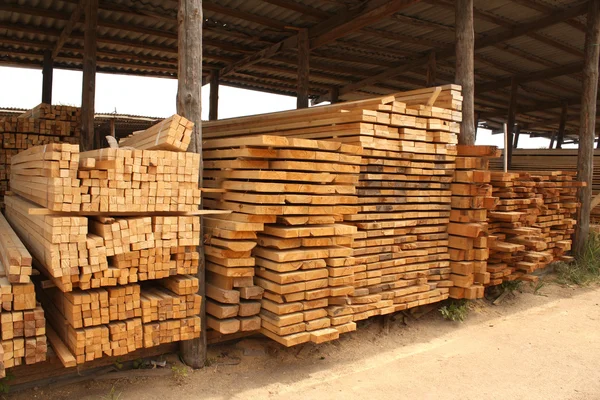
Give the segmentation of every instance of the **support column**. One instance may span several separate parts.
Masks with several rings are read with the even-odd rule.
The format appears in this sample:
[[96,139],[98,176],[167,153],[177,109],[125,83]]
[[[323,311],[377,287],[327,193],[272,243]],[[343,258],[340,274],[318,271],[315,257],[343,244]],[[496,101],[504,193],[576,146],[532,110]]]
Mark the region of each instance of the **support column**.
[[558,134],[556,148],[561,150],[564,139],[564,135],[566,122],[567,117],[568,107],[566,102],[563,102],[562,105],[561,115],[560,120]]
[[210,83],[210,87],[209,110],[209,120],[218,120],[218,110],[219,88],[219,70],[215,70],[211,72]]
[[555,132],[557,131],[553,131],[551,136],[550,143],[548,149],[553,149],[557,133]]
[[474,114],[474,36],[473,13],[473,0],[456,0],[455,18],[456,32],[456,83],[462,86],[462,90],[463,102],[462,106],[463,118],[461,124],[461,131],[458,138],[459,144],[473,145],[475,141]]
[[435,51],[431,51],[429,56],[429,60],[427,66],[426,87],[432,87],[436,86],[436,68],[437,70],[436,61],[436,55]]
[[475,137],[475,142],[477,139],[477,131],[479,123],[481,117],[480,112],[477,112],[476,115],[476,117],[474,121]]
[[[178,19],[178,76],[177,113],[195,123],[188,151],[202,154],[201,111],[202,63],[202,0],[179,0]],[[197,276],[199,280],[199,294],[203,297],[200,316],[201,320],[201,334],[199,338],[181,342],[180,348],[183,360],[186,364],[194,368],[200,368],[204,366],[206,361],[206,344],[205,273],[204,250],[201,241],[198,248],[199,254],[199,267]],[[200,158],[199,173],[199,185],[202,186],[203,174],[203,165],[202,158]]]
[[518,91],[518,87],[517,80],[513,77],[511,84],[511,92],[510,101],[507,119],[508,141],[508,149],[504,149],[508,151],[508,166],[510,170],[512,161],[513,146],[514,140],[513,135],[516,116],[517,98]]
[[514,144],[513,148],[516,149],[518,148],[518,143],[520,135],[520,132],[521,128],[519,124],[516,124],[515,128],[514,143]]
[[330,102],[331,104],[335,104],[339,102],[339,88],[337,87],[333,87],[330,91]]
[[600,33],[600,0],[590,0],[587,18],[587,28],[585,41],[581,108],[578,153],[578,180],[586,183],[585,187],[580,188],[578,197],[581,205],[576,226],[574,248],[576,256],[582,255],[589,233],[593,172],[593,162],[596,116],[599,53]]
[[49,49],[44,52],[43,67],[42,72],[43,76],[42,89],[42,103],[51,104],[52,102],[53,71],[53,62],[52,53]]
[[110,135],[114,138],[116,138],[116,133],[115,120],[113,117],[110,121]]
[[95,91],[96,69],[97,37],[98,0],[90,0],[85,2],[84,10],[85,14],[84,48],[83,63],[83,69],[82,100],[81,109],[82,125],[80,141],[81,150],[85,151],[93,149],[95,145],[99,147],[100,140],[96,139],[94,133]]
[[310,47],[310,42],[308,34],[308,29],[301,29],[298,33],[298,68],[297,91],[297,108],[308,108],[309,104],[309,69]]

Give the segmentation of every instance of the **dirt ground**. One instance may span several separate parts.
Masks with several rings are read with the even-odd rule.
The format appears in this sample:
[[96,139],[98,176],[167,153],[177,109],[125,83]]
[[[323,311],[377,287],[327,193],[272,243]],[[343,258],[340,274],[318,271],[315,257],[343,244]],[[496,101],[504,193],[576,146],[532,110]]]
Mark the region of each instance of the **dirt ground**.
[[388,333],[384,332],[380,319],[361,322],[358,331],[342,336],[340,340],[319,346],[308,344],[288,349],[266,339],[246,339],[237,345],[233,343],[210,347],[210,366],[196,372],[182,367],[171,368],[160,377],[91,381],[59,387],[40,387],[33,390],[6,395],[12,399],[158,399],[162,400],[173,399],[368,399],[379,398],[402,399],[600,399],[600,287],[574,288],[546,285],[535,294],[529,284],[523,284],[523,291],[495,306],[484,300],[475,301],[465,323],[454,323],[442,319],[437,309],[418,319],[398,317],[392,322]]

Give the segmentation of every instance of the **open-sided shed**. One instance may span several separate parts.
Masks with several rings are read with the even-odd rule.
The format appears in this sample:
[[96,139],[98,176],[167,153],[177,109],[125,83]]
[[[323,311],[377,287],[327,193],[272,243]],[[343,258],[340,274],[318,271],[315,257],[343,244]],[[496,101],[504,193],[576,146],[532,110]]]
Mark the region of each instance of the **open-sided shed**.
[[[368,0],[4,0],[0,5],[0,64],[44,69],[42,101],[51,102],[52,68],[83,70],[82,117],[82,148],[87,149],[100,144],[93,123],[96,72],[158,76],[178,79],[178,112],[197,124],[190,151],[201,152],[200,115],[200,88],[211,81],[210,118],[217,119],[218,84],[298,96],[298,107],[307,107],[310,100],[336,102],[445,83],[457,83],[463,86],[463,118],[460,143],[474,143],[476,123],[498,130],[507,120],[512,144],[512,133],[527,132],[554,138],[558,147],[567,136],[579,142],[579,179],[592,183],[592,156],[595,137],[600,25],[600,0]],[[587,237],[591,185],[581,191],[582,208],[578,226],[579,238]],[[193,365],[201,365],[203,339],[184,344],[186,360]]]

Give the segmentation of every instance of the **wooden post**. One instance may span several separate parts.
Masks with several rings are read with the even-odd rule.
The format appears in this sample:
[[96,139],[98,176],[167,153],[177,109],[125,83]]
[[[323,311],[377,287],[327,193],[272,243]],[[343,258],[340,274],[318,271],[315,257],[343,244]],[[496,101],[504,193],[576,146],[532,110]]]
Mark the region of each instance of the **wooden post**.
[[596,116],[600,35],[600,0],[590,0],[587,18],[587,27],[585,43],[581,109],[578,154],[578,180],[586,183],[586,186],[579,190],[579,201],[581,205],[576,226],[574,248],[576,256],[582,256],[589,233],[593,172],[593,162]]
[[219,88],[219,70],[215,70],[211,72],[210,83],[210,87],[209,110],[209,120],[218,120],[218,110]]
[[[178,76],[177,113],[195,123],[188,151],[202,154],[201,111],[202,63],[202,0],[179,0],[178,19]],[[199,267],[197,276],[199,280],[199,293],[203,298],[200,315],[201,321],[201,334],[200,338],[180,342],[183,361],[188,365],[194,368],[200,368],[204,366],[206,361],[206,344],[205,274],[204,249],[201,241],[198,248],[199,254]],[[202,186],[203,174],[203,165],[202,158],[200,158],[199,173],[199,185]]]
[[85,151],[93,149],[94,145],[99,145],[100,140],[96,140],[94,133],[95,91],[96,70],[97,34],[98,0],[90,0],[85,2],[84,10],[85,14],[84,46],[83,65],[82,103],[81,108],[82,126],[80,140],[81,151]]
[[504,122],[503,127],[504,144],[503,155],[503,172],[507,173],[508,169],[508,147],[509,149],[508,133],[507,124],[505,123]]
[[475,142],[477,139],[477,133],[480,117],[481,119],[481,115],[480,112],[477,112],[476,115],[476,117],[474,121],[475,135]]
[[566,102],[563,102],[562,105],[561,115],[560,120],[558,134],[556,148],[561,150],[564,139],[564,135],[566,122],[567,117],[568,107]]
[[427,66],[426,87],[432,87],[436,86],[436,53],[435,51],[431,51],[429,55],[429,60]]
[[520,132],[521,128],[519,124],[516,124],[515,129],[514,140],[514,144],[513,148],[516,149],[518,148],[518,143],[520,135]]
[[456,83],[462,85],[462,90],[463,102],[462,106],[463,118],[461,124],[461,130],[458,139],[459,144],[473,145],[475,141],[474,116],[474,36],[473,13],[473,0],[456,0],[455,18],[456,32],[456,73],[455,77]]
[[518,87],[517,80],[513,77],[511,85],[511,92],[509,108],[507,119],[508,141],[508,166],[510,169],[512,162],[512,153],[514,140],[514,136],[513,134],[516,116],[517,101]]
[[551,137],[550,143],[548,149],[553,149],[557,133],[556,131],[553,131]]
[[112,118],[110,121],[110,135],[114,138],[116,138],[116,131],[115,122],[115,118]]
[[52,93],[53,71],[53,64],[52,53],[49,49],[44,52],[43,66],[42,73],[43,73],[42,92],[42,103],[51,104],[52,102]]
[[297,91],[297,108],[308,108],[309,104],[309,69],[310,47],[310,42],[308,34],[308,29],[300,29],[298,33],[298,68]]
[[330,89],[330,102],[331,104],[335,104],[339,102],[339,89],[338,87],[334,87]]

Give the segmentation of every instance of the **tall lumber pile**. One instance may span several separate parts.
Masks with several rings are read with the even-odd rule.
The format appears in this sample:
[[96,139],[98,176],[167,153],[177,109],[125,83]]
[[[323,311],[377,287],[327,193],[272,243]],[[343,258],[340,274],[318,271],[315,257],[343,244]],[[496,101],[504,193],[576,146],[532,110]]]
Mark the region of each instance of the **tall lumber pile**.
[[80,108],[64,106],[54,106],[42,103],[36,107],[18,116],[0,118],[0,139],[2,144],[0,148],[0,208],[3,207],[3,199],[6,192],[10,190],[8,185],[11,171],[11,159],[18,153],[33,146],[62,142],[75,144],[79,142],[81,119]]
[[[13,157],[11,180],[14,194],[6,197],[6,216],[34,257],[36,267],[47,280],[39,285],[38,294],[52,328],[49,340],[65,367],[108,356],[120,356],[139,349],[197,337],[200,333],[200,310],[199,281],[194,275],[198,272],[201,229],[200,192],[198,185],[200,159],[198,154],[185,153],[186,145],[175,151],[137,149],[133,140],[128,143],[128,149],[103,149],[81,153],[76,145],[54,144],[30,148]],[[164,137],[153,126],[149,134],[139,133],[132,139],[157,136],[159,144]],[[190,136],[191,128],[186,124],[184,134]]]
[[489,213],[489,227],[491,238],[488,270],[491,274],[491,285],[499,284],[504,281],[517,279],[532,280],[537,278],[529,274],[553,261],[572,259],[564,254],[571,248],[571,236],[574,231],[575,217],[578,207],[576,193],[582,183],[575,181],[575,173],[566,171],[538,172],[491,172],[491,182],[493,189],[493,195],[500,199],[495,210]]
[[492,188],[490,184],[490,173],[488,169],[488,158],[496,156],[497,148],[490,146],[475,146],[459,145],[454,178],[451,188],[452,192],[452,208],[450,216],[450,223],[448,228],[450,236],[449,251],[450,256],[451,278],[454,286],[450,290],[450,297],[458,299],[475,299],[484,297],[484,286],[490,282],[490,275],[487,271],[487,260],[489,255],[488,240],[487,210],[495,208],[495,200],[492,196]]
[[1,304],[0,313],[0,377],[5,377],[5,369],[24,364],[31,364],[45,360],[47,351],[44,310],[40,307],[36,300],[35,288],[30,279],[32,272],[32,257],[2,214],[0,214],[0,300]]
[[[223,180],[223,185],[216,183],[214,187],[226,189],[227,193],[211,195],[216,198],[230,198],[217,203],[204,202],[210,207],[228,209],[249,213],[259,210],[265,214],[275,214],[288,208],[276,208],[272,201],[298,202],[299,196],[288,199],[283,195],[288,190],[299,190],[281,178],[287,176],[264,168],[278,169],[269,164],[261,162],[258,150],[243,142],[250,136],[259,134],[310,139],[322,139],[363,148],[360,170],[355,178],[357,205],[355,212],[343,213],[343,223],[354,227],[352,256],[340,254],[329,272],[329,284],[352,285],[353,291],[343,296],[329,296],[327,311],[331,325],[344,325],[352,328],[355,321],[445,299],[451,286],[448,247],[448,229],[451,195],[450,186],[454,172],[455,145],[460,119],[460,87],[450,86],[320,107],[225,120],[206,122],[203,126],[203,136],[209,146],[211,142],[223,143],[222,153],[229,155],[221,161],[206,159],[217,155],[205,148],[205,177],[210,176]],[[325,252],[317,253],[312,247],[287,250],[282,239],[297,246],[302,244],[303,231],[295,228],[295,221],[279,218],[279,223],[293,226],[285,231],[271,231],[267,222],[253,253],[257,267],[255,280],[266,289],[263,301],[263,332],[289,346],[307,340],[303,332],[293,333],[295,329],[306,329],[307,323],[301,319],[298,291],[307,286],[307,274],[293,274],[282,268],[298,268],[308,260],[326,257]],[[321,166],[297,162],[291,156],[288,161],[275,164],[305,175],[293,179],[308,179]],[[313,263],[314,275],[310,279],[319,282],[317,265],[331,267],[334,263]],[[451,109],[435,107],[437,98]],[[312,181],[305,181],[305,191],[312,191]],[[286,275],[272,273],[269,269],[277,268]],[[315,237],[319,234],[315,226],[309,233]],[[245,173],[245,169],[256,170],[249,174]],[[344,228],[347,236],[352,230]]]
[[[228,333],[260,328],[264,334],[287,346],[310,341],[318,343],[337,338],[339,333],[356,329],[352,321],[331,321],[326,310],[330,298],[352,294],[352,235],[357,229],[340,223],[343,216],[357,212],[355,190],[360,161],[360,147],[332,142],[262,135],[231,139],[208,140],[204,144],[205,185],[223,190],[205,193],[204,205],[211,208],[230,209],[236,213],[212,220],[205,241],[207,268],[208,326],[222,333]],[[240,268],[255,267],[254,282],[260,290],[242,286],[234,271]],[[251,313],[261,313],[255,326],[243,312],[250,300],[261,300]],[[256,230],[250,235],[245,233],[252,227]]]

